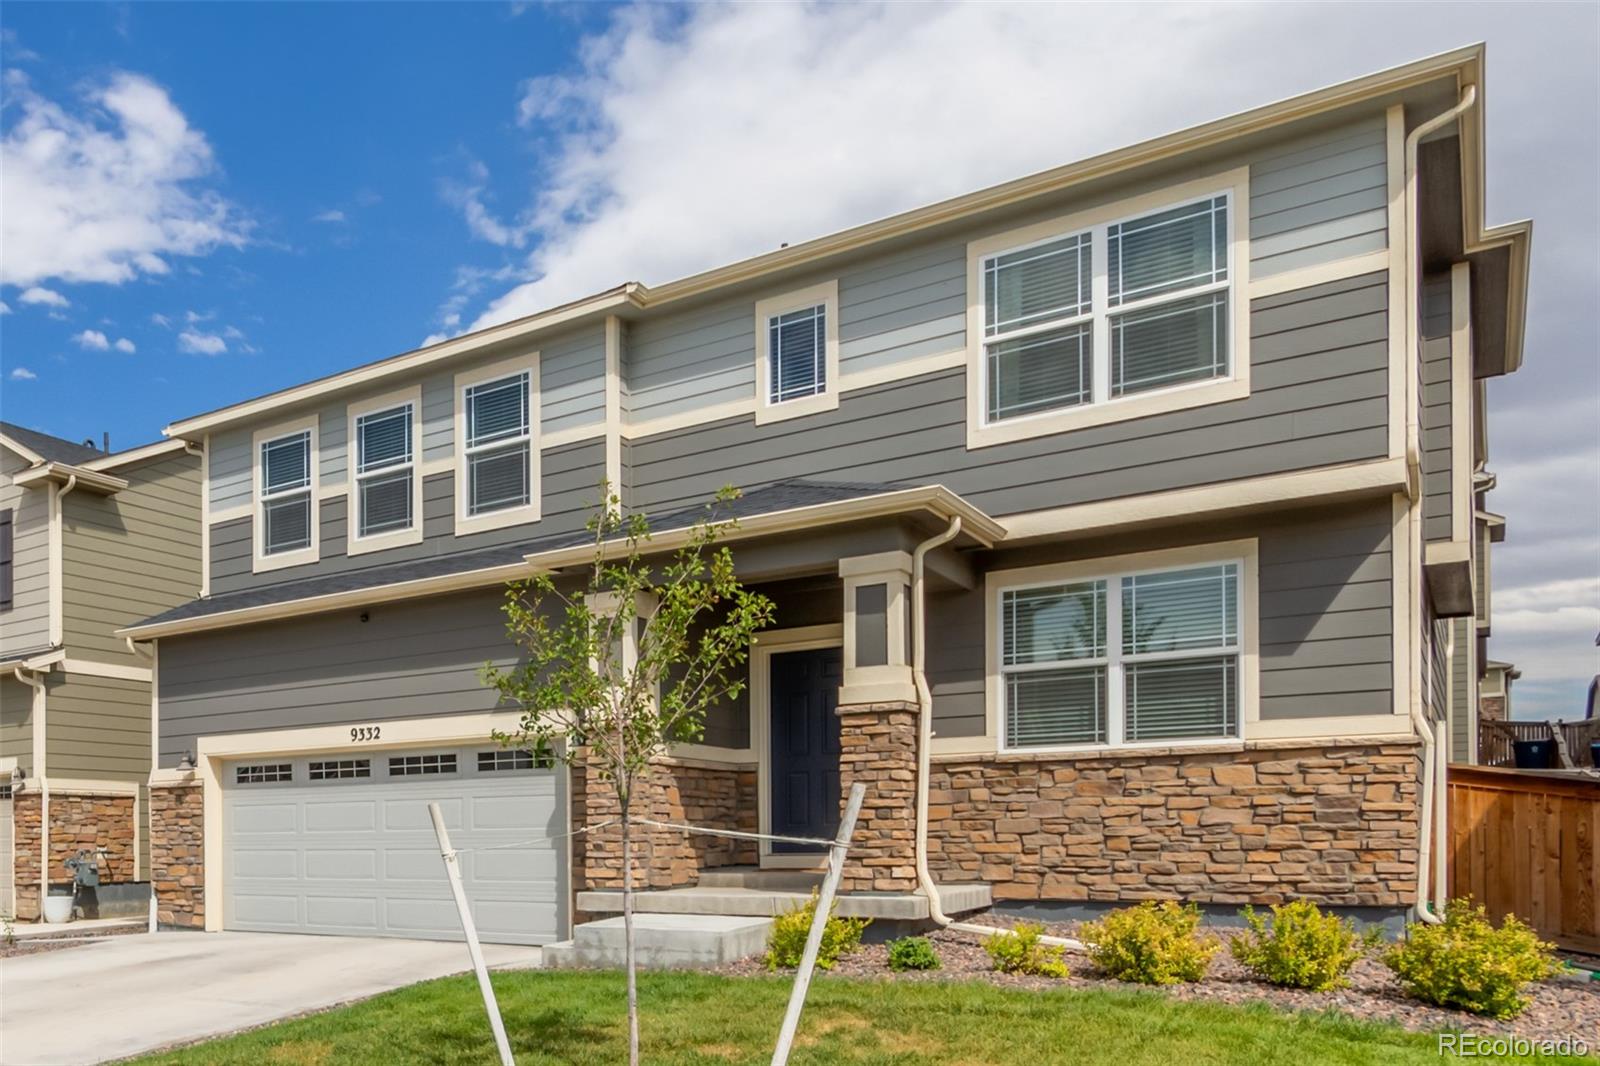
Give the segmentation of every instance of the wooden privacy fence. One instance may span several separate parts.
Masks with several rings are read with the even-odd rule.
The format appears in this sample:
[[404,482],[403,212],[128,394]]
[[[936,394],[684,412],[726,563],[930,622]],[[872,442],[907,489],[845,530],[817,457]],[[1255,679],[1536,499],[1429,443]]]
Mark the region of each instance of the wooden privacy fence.
[[1470,894],[1497,919],[1510,912],[1536,929],[1543,938],[1569,949],[1600,954],[1600,778],[1452,764],[1448,770],[1449,880],[1451,898]]

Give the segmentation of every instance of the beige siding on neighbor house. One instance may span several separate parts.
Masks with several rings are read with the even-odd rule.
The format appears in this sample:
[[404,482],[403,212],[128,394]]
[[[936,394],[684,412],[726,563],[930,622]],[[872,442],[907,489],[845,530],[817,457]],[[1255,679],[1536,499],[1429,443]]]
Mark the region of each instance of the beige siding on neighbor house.
[[7,449],[0,448],[0,507],[13,509],[14,579],[13,608],[0,613],[0,654],[7,656],[49,646],[49,541],[48,490],[42,487],[24,488],[13,484],[13,476],[28,467],[28,463]]
[[48,676],[46,730],[46,774],[51,777],[138,780],[147,777],[151,766],[150,721],[151,704],[149,683],[86,675],[53,673]]
[[32,703],[33,689],[12,677],[0,678],[0,758],[15,757],[21,767],[31,769],[32,755]]
[[130,482],[128,488],[108,497],[77,490],[63,498],[63,636],[68,657],[143,667],[149,662],[133,657],[115,630],[197,597],[201,585],[200,516],[201,475],[199,458],[179,451],[115,471]]

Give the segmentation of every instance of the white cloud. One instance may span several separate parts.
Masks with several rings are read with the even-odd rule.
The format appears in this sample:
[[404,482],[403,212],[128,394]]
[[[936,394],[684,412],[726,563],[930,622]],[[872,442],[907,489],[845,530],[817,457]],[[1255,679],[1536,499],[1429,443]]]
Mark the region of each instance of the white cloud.
[[117,351],[127,354],[132,354],[136,352],[136,346],[133,341],[127,338],[120,338],[115,342],[114,346]]
[[471,180],[467,182],[445,181],[441,188],[445,199],[460,209],[472,235],[497,246],[521,248],[539,225],[527,212],[515,222],[505,223],[496,218],[485,202],[486,188],[489,181],[489,171],[481,161],[473,160],[467,165]]
[[222,336],[189,330],[185,330],[178,335],[179,350],[185,353],[211,356],[221,354],[227,351],[227,344]]
[[0,299],[0,315],[12,314],[12,310],[9,305],[4,301]]
[[205,255],[222,246],[243,246],[250,228],[235,206],[202,182],[217,169],[205,135],[191,126],[164,89],[141,75],[118,71],[72,110],[35,92],[26,75],[13,68],[4,78],[9,107],[15,108],[0,154],[6,179],[0,193],[0,233],[5,250],[0,260],[0,281],[24,286],[49,278],[72,282],[122,283],[141,275],[161,275],[170,270],[166,257]]
[[151,313],[150,320],[153,324],[163,328],[170,328],[171,324],[171,320],[166,315],[158,313]]
[[69,299],[57,291],[37,286],[32,286],[24,290],[19,297],[19,302],[29,305],[64,308],[70,305]]
[[340,210],[328,210],[318,213],[312,217],[312,221],[320,223],[343,223],[348,220],[344,212]]
[[11,370],[9,377],[13,380],[22,381],[27,381],[36,380],[37,376],[34,372],[27,368],[22,366],[17,366]]
[[71,337],[73,341],[86,350],[92,350],[105,351],[109,349],[109,341],[104,333],[96,330],[85,330]]

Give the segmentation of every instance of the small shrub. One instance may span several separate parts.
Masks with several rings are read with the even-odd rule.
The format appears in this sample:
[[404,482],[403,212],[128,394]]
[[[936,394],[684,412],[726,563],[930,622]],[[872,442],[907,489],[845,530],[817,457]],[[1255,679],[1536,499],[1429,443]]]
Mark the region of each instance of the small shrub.
[[1501,1019],[1514,1017],[1526,1007],[1528,999],[1520,994],[1527,984],[1553,976],[1561,967],[1552,954],[1554,945],[1540,941],[1534,931],[1510,914],[1496,930],[1482,906],[1474,906],[1469,897],[1453,901],[1446,907],[1442,925],[1408,924],[1406,940],[1383,955],[1383,961],[1397,975],[1410,994],[1428,1003]]
[[936,970],[940,968],[941,964],[933,945],[927,938],[918,936],[909,936],[890,941],[888,945],[888,967],[895,972]]
[[1041,942],[1044,926],[1038,923],[1019,922],[1008,932],[995,933],[985,941],[984,947],[991,959],[995,970],[1006,973],[1061,978],[1068,977],[1068,969],[1063,959],[1064,948],[1059,945],[1048,945]]
[[1120,980],[1159,985],[1201,980],[1221,943],[1213,937],[1200,938],[1197,931],[1201,913],[1193,904],[1182,906],[1172,901],[1147,901],[1136,906],[1112,912],[1100,920],[1085,924],[1079,932],[1093,962],[1109,975]]
[[1241,913],[1249,931],[1231,939],[1231,955],[1259,978],[1274,985],[1323,991],[1342,987],[1349,970],[1380,935],[1375,930],[1363,937],[1352,921],[1322,912],[1313,902],[1304,900],[1273,906],[1268,918],[1247,907]]
[[[769,936],[765,961],[769,970],[797,967],[801,960],[818,904],[816,892],[805,905],[775,918]],[[858,950],[864,930],[871,922],[865,918],[843,918],[830,914],[825,924],[816,964],[822,970],[832,969],[838,958]]]

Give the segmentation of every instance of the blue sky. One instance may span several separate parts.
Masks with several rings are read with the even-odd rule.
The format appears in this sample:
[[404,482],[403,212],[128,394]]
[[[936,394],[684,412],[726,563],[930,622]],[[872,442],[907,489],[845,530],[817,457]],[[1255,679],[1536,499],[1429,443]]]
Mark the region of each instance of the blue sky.
[[1600,20],[1586,4],[1003,5],[705,4],[687,7],[581,4],[38,4],[8,0],[0,14],[0,227],[0,417],[73,439],[109,432],[118,448],[154,439],[168,422],[631,280],[655,283],[1475,41],[1487,42],[1488,222],[1536,219],[1526,368],[1490,385],[1492,508],[1509,516],[1509,540],[1495,552],[1496,621],[1489,652],[1524,669],[1512,702],[1518,714],[1572,714],[1600,658],[1600,346],[1592,309],[1599,286]]

